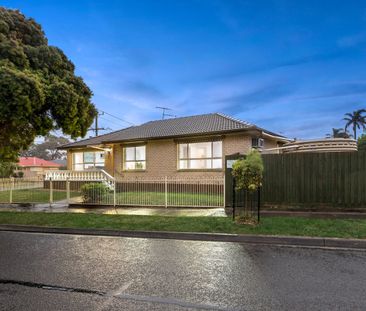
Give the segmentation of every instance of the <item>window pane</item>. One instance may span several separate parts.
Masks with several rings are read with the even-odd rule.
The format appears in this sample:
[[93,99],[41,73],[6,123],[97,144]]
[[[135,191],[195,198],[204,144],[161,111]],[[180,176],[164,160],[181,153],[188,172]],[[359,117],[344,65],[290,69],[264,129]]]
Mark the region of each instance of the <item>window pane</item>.
[[222,168],[222,159],[213,159],[212,162],[213,162],[212,164],[212,168],[214,169],[218,169]]
[[189,144],[189,158],[210,158],[211,156],[211,142],[206,142],[204,143],[193,143]]
[[135,169],[138,169],[136,170],[141,169],[145,169],[145,162],[135,162]]
[[124,149],[125,151],[125,160],[128,161],[135,160],[135,147],[129,147]]
[[74,162],[72,163],[76,164],[79,164],[83,163],[83,153],[76,153],[72,154],[74,155]]
[[216,141],[212,143],[213,145],[213,157],[222,157],[222,141]]
[[125,162],[124,165],[124,169],[127,170],[134,170],[135,168],[135,162]]
[[87,170],[93,170],[94,168],[94,164],[84,164],[84,169]]
[[180,144],[179,147],[179,157],[180,159],[184,158],[188,158],[188,145],[186,144]]
[[192,169],[207,169],[211,168],[211,160],[189,160],[189,168]]
[[136,160],[144,160],[142,161],[146,160],[146,147],[144,146],[139,146],[141,147],[136,147]]
[[84,152],[84,163],[93,163],[94,161],[94,152]]
[[188,161],[186,160],[180,160],[179,163],[179,169],[187,169],[188,167]]
[[75,164],[74,166],[74,170],[78,171],[82,171],[83,169],[83,164]]
[[95,161],[98,162],[104,162],[105,155],[104,152],[95,152]]

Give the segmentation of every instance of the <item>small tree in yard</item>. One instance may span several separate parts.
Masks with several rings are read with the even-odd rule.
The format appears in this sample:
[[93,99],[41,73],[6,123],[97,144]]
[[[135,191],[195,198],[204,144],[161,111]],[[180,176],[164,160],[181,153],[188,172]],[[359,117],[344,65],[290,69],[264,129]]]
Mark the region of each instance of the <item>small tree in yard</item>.
[[248,196],[254,194],[262,184],[263,175],[264,167],[262,158],[260,154],[257,150],[252,150],[244,159],[240,159],[234,162],[233,167],[232,174],[235,179],[236,183],[236,190],[243,190],[247,192],[245,205],[244,208],[244,217],[239,217],[239,222],[249,223],[253,223],[253,219],[248,212]]

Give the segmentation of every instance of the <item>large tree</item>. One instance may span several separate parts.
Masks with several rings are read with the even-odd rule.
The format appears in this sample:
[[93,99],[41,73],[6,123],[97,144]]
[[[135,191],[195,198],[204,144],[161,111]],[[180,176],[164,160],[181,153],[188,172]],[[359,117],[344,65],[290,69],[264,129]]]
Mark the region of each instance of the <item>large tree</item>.
[[49,134],[45,138],[43,142],[38,144],[32,144],[28,150],[21,152],[21,156],[32,157],[38,157],[46,160],[50,160],[65,159],[67,153],[63,150],[59,150],[58,147],[59,147],[70,142],[67,138],[61,136],[61,137]]
[[345,131],[347,131],[348,127],[352,127],[355,140],[357,137],[357,129],[362,129],[360,128],[366,129],[366,117],[364,114],[366,111],[365,109],[361,109],[357,110],[352,113],[346,113],[345,116],[344,120],[347,122],[345,127]]
[[0,161],[16,161],[21,150],[27,150],[37,135],[47,135],[51,130],[59,129],[73,138],[85,136],[96,114],[96,110],[91,101],[92,93],[82,79],[74,74],[74,65],[59,48],[48,45],[47,39],[40,25],[30,18],[26,18],[23,14],[16,10],[10,10],[0,7]]

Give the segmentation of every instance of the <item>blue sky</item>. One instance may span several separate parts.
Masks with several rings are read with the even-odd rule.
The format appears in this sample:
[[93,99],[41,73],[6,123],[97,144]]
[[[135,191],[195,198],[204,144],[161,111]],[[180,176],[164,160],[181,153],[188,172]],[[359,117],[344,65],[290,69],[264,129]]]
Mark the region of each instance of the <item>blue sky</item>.
[[[143,1],[38,1],[2,1],[3,6],[20,9],[24,14],[35,19],[42,25],[51,45],[59,46],[76,65],[78,75],[83,77],[94,93],[93,101],[98,108],[135,124],[161,118],[161,113],[155,107],[164,105],[173,109],[172,114],[180,116],[212,112],[222,112],[294,138],[317,138],[331,132],[332,127],[343,127],[343,113],[366,107],[366,1],[293,1],[277,0],[269,1],[203,0],[161,1],[157,0]],[[115,130],[129,125],[105,114],[100,120],[102,126]]]

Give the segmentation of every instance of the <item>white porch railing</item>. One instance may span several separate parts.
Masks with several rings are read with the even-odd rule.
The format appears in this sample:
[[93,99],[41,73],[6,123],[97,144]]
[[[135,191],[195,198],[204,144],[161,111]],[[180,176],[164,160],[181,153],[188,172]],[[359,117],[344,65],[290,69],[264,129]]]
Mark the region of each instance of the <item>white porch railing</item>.
[[109,188],[113,190],[115,185],[115,178],[106,172],[107,171],[101,170],[76,171],[72,170],[54,170],[52,171],[47,171],[45,175],[45,180],[60,181],[96,181],[105,183]]

